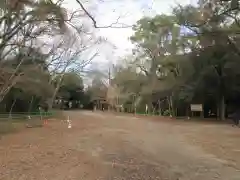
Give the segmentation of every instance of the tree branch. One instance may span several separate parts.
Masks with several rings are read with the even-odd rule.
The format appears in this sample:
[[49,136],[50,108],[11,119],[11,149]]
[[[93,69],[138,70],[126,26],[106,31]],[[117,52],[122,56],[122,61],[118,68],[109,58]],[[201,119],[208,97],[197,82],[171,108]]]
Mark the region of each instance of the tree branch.
[[87,9],[84,7],[83,3],[80,2],[80,0],[76,0],[76,1],[80,6],[85,13],[91,20],[93,24],[94,27],[97,28],[130,28],[134,26],[130,25],[122,24],[121,22],[121,26],[114,26],[118,24],[119,24],[118,21],[120,18],[120,16],[115,23],[111,23],[110,25],[102,26],[98,26],[97,22],[93,16],[93,15],[89,13]]

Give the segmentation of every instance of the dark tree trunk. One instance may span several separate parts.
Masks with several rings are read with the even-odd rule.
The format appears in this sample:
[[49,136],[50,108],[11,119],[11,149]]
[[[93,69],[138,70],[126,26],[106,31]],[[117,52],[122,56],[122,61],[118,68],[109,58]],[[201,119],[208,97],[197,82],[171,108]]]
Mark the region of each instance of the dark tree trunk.
[[220,120],[224,121],[225,119],[225,99],[224,95],[221,95],[219,103],[219,116]]

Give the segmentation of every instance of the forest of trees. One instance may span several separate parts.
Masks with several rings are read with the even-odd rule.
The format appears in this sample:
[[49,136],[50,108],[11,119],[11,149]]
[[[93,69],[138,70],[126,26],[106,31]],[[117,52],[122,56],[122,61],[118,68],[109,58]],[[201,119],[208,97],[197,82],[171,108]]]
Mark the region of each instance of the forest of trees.
[[161,14],[154,17],[145,17],[139,20],[133,27],[134,33],[130,40],[136,45],[132,55],[125,58],[124,63],[120,62],[115,69],[113,83],[117,93],[115,96],[121,104],[125,104],[125,106],[136,107],[138,111],[143,111],[147,103],[151,112],[156,111],[161,114],[166,114],[182,116],[189,116],[190,104],[203,104],[204,110],[204,117],[208,116],[208,112],[211,111],[222,120],[230,113],[237,110],[240,105],[240,82],[239,78],[240,56],[240,13],[239,2],[235,0],[229,1],[212,1],[212,3],[204,4],[201,0],[197,6],[190,5],[182,6],[178,6],[174,8],[171,15]]
[[[0,2],[0,23],[1,27],[0,36],[0,112],[25,112],[36,111],[39,106],[47,106],[48,109],[65,107],[63,102],[74,101],[73,106],[77,108],[82,104],[87,107],[97,97],[105,98],[110,108],[115,108],[121,104],[126,111],[143,111],[147,103],[150,112],[163,115],[182,116],[188,116],[190,112],[190,104],[203,104],[205,115],[210,111],[215,113],[222,120],[230,113],[236,110],[240,104],[240,74],[239,70],[240,64],[240,10],[238,0],[231,0],[213,1],[209,5],[200,0],[198,5],[175,6],[171,14],[160,14],[153,17],[142,17],[133,27],[134,33],[130,39],[135,46],[131,54],[118,61],[111,73],[111,77],[107,75],[108,83],[104,82],[101,78],[95,78],[87,89],[83,86],[82,71],[86,65],[90,63],[98,52],[91,53],[87,52],[92,47],[101,43],[102,39],[94,36],[90,30],[80,23],[76,23],[81,18],[85,18],[82,13],[84,12],[87,18],[92,21],[94,28],[99,28],[96,21],[86,9],[80,1],[76,0],[82,11],[71,12],[63,8],[62,1],[41,0],[37,1],[31,0],[9,0]],[[90,58],[85,54],[91,54]]]
[[82,10],[71,12],[64,8],[63,1],[41,0],[37,1],[33,0],[5,0],[0,2],[0,25],[1,29],[0,34],[0,113],[19,112],[33,112],[38,111],[39,106],[50,109],[57,105],[60,99],[62,102],[75,101],[74,106],[79,106],[79,100],[83,98],[84,94],[83,89],[82,71],[85,66],[90,63],[97,54],[97,52],[90,51],[91,56],[87,55],[90,49],[101,42],[101,39],[94,37],[91,31],[84,27],[84,24],[76,22],[80,18],[84,18],[82,15]]

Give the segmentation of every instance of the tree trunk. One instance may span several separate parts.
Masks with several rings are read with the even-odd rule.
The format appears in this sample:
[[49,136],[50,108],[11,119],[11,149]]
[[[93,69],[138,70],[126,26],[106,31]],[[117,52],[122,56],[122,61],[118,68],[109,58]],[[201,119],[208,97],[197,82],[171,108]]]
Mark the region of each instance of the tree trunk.
[[153,107],[152,114],[155,115],[155,107]]
[[12,110],[15,104],[17,99],[15,98],[11,106],[9,114],[9,118],[13,117],[12,116]]
[[186,115],[189,120],[191,115],[189,108],[189,104],[186,108]]
[[53,105],[54,102],[57,94],[62,82],[64,76],[64,72],[62,72],[62,74],[60,78],[58,84],[57,82],[57,87],[55,89],[51,99],[48,107],[50,111],[52,109]]
[[31,99],[28,111],[28,115],[30,116],[30,112],[32,108],[32,105],[34,97],[32,95]]
[[168,106],[169,112],[169,116],[172,117],[172,111],[171,100],[171,96],[167,96]]
[[216,70],[219,76],[220,85],[219,88],[219,106],[218,111],[219,109],[218,113],[219,111],[219,119],[223,121],[224,119],[225,121],[225,95],[224,97],[225,93],[225,86],[223,72],[223,66],[221,63],[217,68],[216,66]]
[[225,98],[224,94],[225,96],[225,91],[224,80],[222,74],[222,71],[220,71],[221,73],[219,73],[220,77],[220,87],[219,91],[220,89],[219,104],[219,109],[218,107],[219,111],[219,119],[222,121],[226,120],[225,119]]
[[161,109],[161,102],[162,101],[158,100],[159,110],[159,115],[162,116]]
[[152,95],[151,94],[147,96],[147,102],[148,110],[147,114],[153,113],[152,112],[153,109],[152,104]]
[[[8,94],[12,87],[16,84],[18,80],[21,75],[16,75],[18,76],[12,77],[7,81],[9,81],[8,83],[4,84],[3,87],[0,92],[0,104],[4,99],[7,94]],[[11,83],[9,84],[9,82]],[[10,81],[13,81],[11,82]]]
[[225,119],[225,98],[223,94],[220,98],[219,107],[219,117],[221,121],[224,121]]
[[171,117],[175,116],[175,110],[173,104],[173,95],[170,96],[170,101],[171,113]]
[[148,114],[151,114],[153,109],[152,104],[152,100],[150,99],[147,104],[148,106]]

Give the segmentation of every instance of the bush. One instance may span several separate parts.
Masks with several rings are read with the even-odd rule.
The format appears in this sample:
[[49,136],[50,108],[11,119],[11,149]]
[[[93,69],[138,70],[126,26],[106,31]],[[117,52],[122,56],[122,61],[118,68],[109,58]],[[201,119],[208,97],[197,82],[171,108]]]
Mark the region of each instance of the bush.
[[170,111],[169,110],[165,110],[163,113],[163,116],[170,116]]

